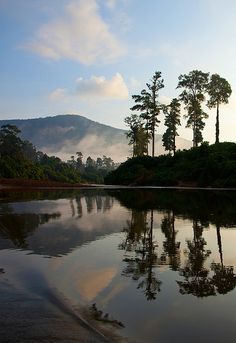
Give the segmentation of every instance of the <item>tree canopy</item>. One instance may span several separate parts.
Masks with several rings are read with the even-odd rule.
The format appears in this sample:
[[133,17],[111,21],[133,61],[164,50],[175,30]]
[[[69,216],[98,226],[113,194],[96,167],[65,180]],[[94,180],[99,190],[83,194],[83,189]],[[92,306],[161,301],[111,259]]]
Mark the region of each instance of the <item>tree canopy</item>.
[[216,143],[219,143],[219,108],[220,104],[226,104],[232,92],[231,87],[227,80],[221,77],[217,74],[210,75],[209,73],[198,70],[193,70],[186,74],[181,74],[178,79],[177,89],[181,89],[181,93],[167,105],[163,105],[159,100],[159,92],[164,86],[164,81],[161,76],[161,71],[155,72],[149,83],[146,83],[146,88],[142,90],[140,94],[132,95],[135,104],[130,109],[136,112],[125,118],[125,122],[129,129],[127,136],[129,139],[129,144],[133,146],[133,157],[147,155],[148,151],[146,144],[152,141],[152,158],[155,154],[155,136],[156,128],[160,122],[160,114],[162,111],[165,115],[164,123],[166,130],[163,135],[162,141],[165,148],[170,153],[175,154],[176,148],[177,126],[180,126],[181,108],[181,102],[186,112],[182,115],[186,121],[186,128],[191,128],[193,132],[193,147],[196,147],[203,142],[203,132],[205,125],[205,121],[209,116],[204,107],[205,104],[210,109],[216,107],[217,111],[216,120]]

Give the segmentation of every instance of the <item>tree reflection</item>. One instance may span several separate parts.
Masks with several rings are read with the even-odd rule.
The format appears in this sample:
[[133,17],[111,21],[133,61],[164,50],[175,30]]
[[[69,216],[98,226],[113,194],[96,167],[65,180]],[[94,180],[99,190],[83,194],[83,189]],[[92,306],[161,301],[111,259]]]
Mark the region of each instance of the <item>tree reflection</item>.
[[214,285],[212,280],[209,276],[209,270],[203,265],[211,253],[211,251],[205,249],[206,244],[207,244],[205,240],[202,236],[203,231],[203,227],[202,223],[197,220],[193,220],[193,232],[194,236],[192,241],[187,239],[187,246],[189,251],[187,253],[187,261],[184,267],[179,269],[180,275],[184,277],[184,281],[177,281],[180,288],[180,294],[191,294],[198,297],[204,297],[212,295],[215,295],[215,290]]
[[26,239],[41,225],[48,222],[49,220],[58,218],[62,215],[60,213],[56,213],[48,214],[49,213],[41,214],[29,213],[27,214],[23,214],[19,215],[15,214],[8,214],[0,216],[0,236],[5,239],[8,239],[12,241],[15,247],[20,248],[27,248],[28,244]]
[[217,235],[217,239],[219,250],[220,259],[220,263],[212,263],[211,268],[214,273],[212,280],[217,292],[220,294],[225,294],[231,291],[235,288],[236,284],[236,275],[234,274],[234,270],[233,266],[225,266],[223,262],[223,257],[222,244],[220,231],[220,227],[218,224],[216,227]]
[[82,217],[83,213],[83,207],[81,202],[84,197],[87,211],[89,214],[96,212],[100,212],[102,211],[103,213],[112,209],[114,202],[114,198],[110,196],[103,192],[100,195],[100,192],[96,192],[92,193],[90,192],[86,193],[87,192],[79,194],[75,197],[77,204],[78,217]]
[[166,239],[163,243],[163,248],[162,261],[164,261],[170,265],[171,269],[175,271],[179,269],[180,263],[180,242],[176,242],[176,236],[178,231],[175,230],[175,215],[174,211],[169,210],[162,220],[161,227],[162,231],[164,234]]
[[139,282],[137,288],[142,290],[147,300],[152,300],[156,299],[157,293],[160,292],[161,281],[157,278],[156,274],[153,270],[157,265],[157,255],[155,250],[157,246],[153,240],[153,211],[150,212],[150,226],[148,226],[147,217],[149,212],[145,211],[132,210],[131,216],[131,220],[127,222],[127,226],[124,230],[126,233],[126,240],[120,244],[119,248],[127,251],[123,260],[127,264],[125,269],[123,270],[122,275],[132,277],[132,279]]

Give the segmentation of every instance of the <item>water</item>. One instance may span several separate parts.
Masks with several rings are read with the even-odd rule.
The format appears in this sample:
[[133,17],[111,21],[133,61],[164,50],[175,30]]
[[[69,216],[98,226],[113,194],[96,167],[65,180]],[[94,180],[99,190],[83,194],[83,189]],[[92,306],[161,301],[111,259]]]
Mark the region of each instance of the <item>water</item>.
[[[20,291],[23,297],[30,296],[34,305],[36,299],[41,299],[45,306],[52,303],[62,310],[70,310],[85,318],[92,326],[114,332],[116,336],[108,340],[117,342],[120,336],[131,342],[223,342],[235,342],[236,287],[236,191],[205,191],[145,189],[141,190],[110,189],[106,190],[90,190],[26,193],[0,192],[0,285],[9,285],[8,294],[10,301],[16,291]],[[8,306],[2,308],[2,325],[4,325],[4,311],[11,317]],[[42,320],[41,324],[50,331],[49,320]],[[41,327],[30,339],[34,342],[40,334]],[[14,327],[10,326],[9,337],[14,333]],[[3,288],[0,294],[3,298],[6,293]]]

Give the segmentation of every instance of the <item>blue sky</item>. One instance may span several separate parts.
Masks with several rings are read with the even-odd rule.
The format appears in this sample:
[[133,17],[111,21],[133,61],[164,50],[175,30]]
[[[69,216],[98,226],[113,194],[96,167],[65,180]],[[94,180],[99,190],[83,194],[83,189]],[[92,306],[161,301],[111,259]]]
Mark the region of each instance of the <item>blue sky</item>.
[[[160,101],[167,103],[174,97],[178,96],[179,92],[176,88],[179,75],[188,73],[195,68],[205,72],[216,73],[228,80],[231,85],[233,92],[228,105],[223,105],[220,109],[220,140],[236,141],[236,98],[235,94],[236,88],[236,0],[67,0],[0,0],[0,44],[1,52],[0,119],[45,117],[51,115],[70,113],[83,115],[93,120],[124,129],[124,117],[130,113],[129,109],[132,105],[131,94],[138,94],[156,71],[161,71],[165,82],[165,88],[160,91]],[[209,114],[204,131],[204,139],[213,143],[214,139],[215,111],[206,110]],[[186,120],[182,119],[182,127],[179,131],[182,137],[192,139],[192,129],[184,129]],[[164,127],[162,123],[156,133],[164,133]]]

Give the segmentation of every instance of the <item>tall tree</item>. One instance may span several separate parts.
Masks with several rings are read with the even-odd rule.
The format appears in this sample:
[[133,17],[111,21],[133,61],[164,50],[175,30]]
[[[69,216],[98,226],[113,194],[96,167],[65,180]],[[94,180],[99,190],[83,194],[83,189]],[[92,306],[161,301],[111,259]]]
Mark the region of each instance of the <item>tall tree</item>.
[[148,90],[143,89],[140,95],[134,95],[131,97],[135,100],[135,105],[130,110],[137,110],[141,112],[140,116],[146,121],[146,127],[147,131],[151,134],[152,142],[152,155],[154,158],[155,152],[155,134],[156,128],[159,123],[158,116],[161,111],[163,106],[159,103],[158,98],[159,94],[159,90],[164,87],[164,81],[161,77],[161,72],[155,72],[155,73],[150,81],[152,82],[146,84]]
[[142,121],[139,116],[135,114],[132,114],[124,119],[127,126],[129,126],[129,130],[126,134],[126,135],[129,140],[129,145],[133,145],[133,157],[146,155],[148,152],[148,148],[149,136],[148,132],[144,129]]
[[208,85],[208,93],[210,97],[206,105],[210,108],[215,108],[216,106],[216,123],[215,125],[216,129],[215,136],[216,138],[215,143],[219,143],[219,108],[220,104],[224,103],[224,104],[228,103],[228,100],[232,92],[231,87],[227,80],[221,77],[217,74],[212,74],[214,75],[211,75],[210,81]]
[[146,84],[148,89],[149,89],[151,95],[150,108],[150,116],[149,123],[152,139],[152,157],[154,157],[155,153],[155,130],[159,123],[160,122],[157,117],[160,113],[162,109],[162,105],[158,102],[159,90],[163,88],[164,86],[164,81],[161,77],[161,72],[155,72],[154,76],[152,77],[150,85],[149,83]]
[[178,136],[177,130],[177,126],[181,125],[180,124],[180,108],[181,106],[179,101],[175,98],[171,101],[170,105],[166,106],[162,109],[166,115],[165,120],[165,125],[167,128],[165,132],[162,137],[163,145],[167,151],[172,152],[175,154],[176,148],[176,136]]
[[187,114],[184,116],[188,119],[186,127],[191,127],[193,131],[193,146],[196,147],[203,139],[202,135],[202,131],[205,125],[203,120],[209,116],[202,110],[201,105],[205,98],[205,94],[207,90],[208,84],[209,73],[204,73],[198,70],[192,70],[188,75],[184,74],[179,76],[179,82],[176,88],[184,88],[183,92],[179,96],[180,100],[184,103]]

